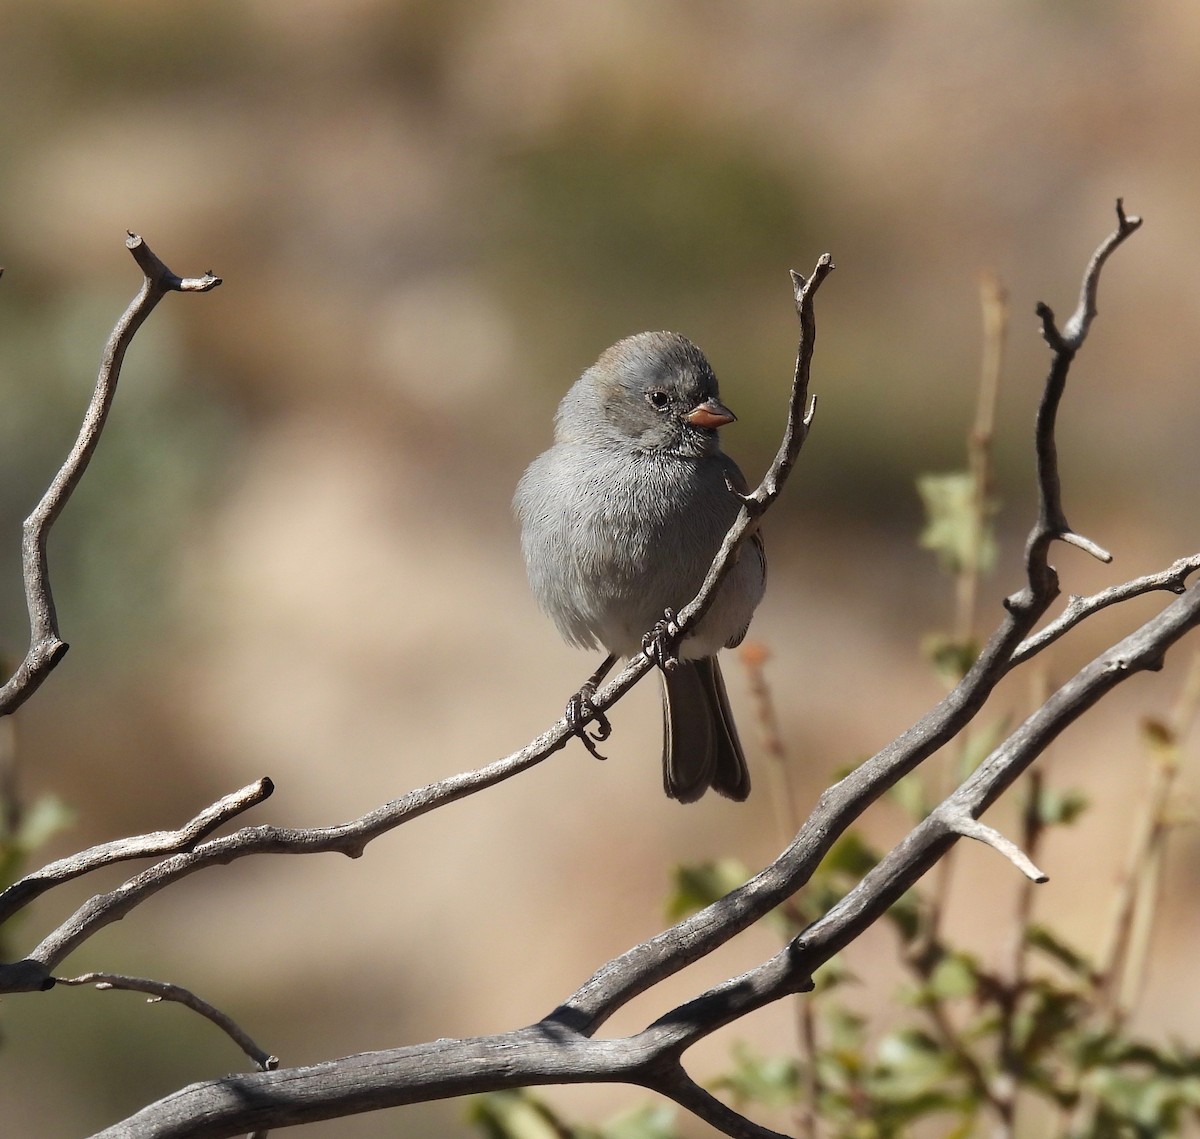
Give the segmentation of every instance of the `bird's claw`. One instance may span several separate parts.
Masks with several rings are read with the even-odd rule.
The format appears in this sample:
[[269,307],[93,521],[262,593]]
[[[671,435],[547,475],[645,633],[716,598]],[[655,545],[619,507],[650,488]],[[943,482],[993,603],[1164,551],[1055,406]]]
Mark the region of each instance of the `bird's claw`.
[[669,607],[665,612],[664,617],[643,637],[642,648],[645,655],[658,667],[665,672],[674,670],[678,665],[677,648],[681,633],[673,611]]
[[[598,751],[596,743],[606,740],[611,734],[611,724],[605,713],[594,706],[592,700],[596,690],[592,684],[585,684],[567,703],[565,717],[569,728],[581,741],[592,756],[602,761],[607,758]],[[588,732],[588,724],[595,722],[595,731]]]

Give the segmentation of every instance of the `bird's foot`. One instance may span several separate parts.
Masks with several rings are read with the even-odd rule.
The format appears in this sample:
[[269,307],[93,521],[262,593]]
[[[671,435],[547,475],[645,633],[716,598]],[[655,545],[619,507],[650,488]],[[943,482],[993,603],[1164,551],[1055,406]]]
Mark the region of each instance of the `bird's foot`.
[[[566,707],[565,717],[569,728],[581,741],[593,757],[602,761],[607,758],[598,751],[596,744],[605,740],[611,735],[611,724],[604,712],[596,708],[592,702],[597,686],[590,681],[583,685],[579,691],[570,698]],[[588,732],[588,724],[595,722],[595,731]]]
[[643,637],[642,648],[645,655],[658,667],[665,672],[672,671],[679,665],[677,652],[681,631],[676,621],[674,611],[668,607],[665,611],[664,617]]

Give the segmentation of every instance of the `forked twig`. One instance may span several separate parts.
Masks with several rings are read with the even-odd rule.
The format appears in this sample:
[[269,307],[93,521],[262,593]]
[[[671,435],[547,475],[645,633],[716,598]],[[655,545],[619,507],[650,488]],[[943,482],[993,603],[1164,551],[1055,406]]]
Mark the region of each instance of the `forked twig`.
[[231,1017],[187,989],[172,983],[114,973],[94,971],[70,978],[55,978],[56,984],[70,987],[92,985],[101,990],[120,990],[140,992],[149,996],[151,1003],[164,1001],[182,1004],[211,1022],[224,1032],[250,1059],[262,1071],[274,1070],[279,1064],[278,1058],[262,1049]]
[[22,532],[22,567],[30,631],[28,651],[8,681],[0,689],[0,716],[12,713],[36,691],[69,649],[66,642],[62,640],[50,580],[47,547],[49,533],[84,474],[98,444],[115,393],[125,353],[137,331],[161,298],[169,292],[207,292],[222,283],[211,271],[198,278],[181,278],[170,271],[138,236],[130,233],[125,244],[144,274],[143,285],[113,329],[105,347],[92,397],[73,447],[37,506],[25,521]]

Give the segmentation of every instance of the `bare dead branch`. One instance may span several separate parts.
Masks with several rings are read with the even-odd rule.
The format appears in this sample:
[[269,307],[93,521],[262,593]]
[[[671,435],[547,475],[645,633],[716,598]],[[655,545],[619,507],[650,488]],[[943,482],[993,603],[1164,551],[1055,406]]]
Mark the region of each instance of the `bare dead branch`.
[[1058,331],[1053,311],[1044,302],[1036,306],[1043,335],[1052,352],[1052,362],[1037,416],[1035,436],[1040,503],[1038,524],[1030,536],[1026,549],[1027,572],[1035,592],[1057,594],[1058,576],[1047,561],[1049,545],[1057,539],[1075,545],[1105,563],[1112,561],[1111,554],[1094,542],[1073,531],[1066,518],[1063,507],[1055,438],[1055,425],[1070,366],[1077,351],[1082,347],[1093,316],[1101,269],[1113,251],[1141,226],[1141,218],[1126,218],[1122,201],[1117,201],[1118,228],[1096,249],[1084,273],[1079,305],[1063,332]]
[[1200,553],[1177,560],[1165,570],[1113,586],[1088,597],[1072,595],[1063,613],[1055,620],[1021,643],[1012,654],[1011,662],[1014,667],[1026,661],[1090,616],[1108,607],[1152,592],[1165,590],[1177,594],[1183,593],[1187,584],[1187,578],[1200,569]]
[[[1200,585],[1196,585],[1117,644],[1097,656],[1054,694],[999,746],[945,802],[951,811],[977,816],[992,804],[1060,733],[1111,690],[1140,671],[1158,671],[1167,650],[1200,624]],[[821,955],[832,954],[849,941],[870,908],[879,904],[881,888],[889,897],[884,909],[917,879],[956,838],[935,810],[881,861],[841,902],[800,936],[809,952],[821,945]]]
[[180,829],[173,831],[163,831],[107,842],[49,864],[36,872],[17,881],[0,893],[0,924],[35,898],[56,886],[97,869],[124,861],[154,857],[188,850],[226,822],[261,802],[272,794],[274,787],[269,779],[263,778],[223,798],[206,808]]
[[1077,308],[1063,328],[1062,339],[1072,350],[1076,350],[1082,345],[1092,321],[1097,314],[1097,295],[1101,270],[1108,258],[1120,244],[1142,225],[1142,219],[1137,216],[1125,216],[1123,200],[1119,198],[1116,203],[1118,226],[1111,236],[1096,250],[1085,271]]
[[181,1004],[206,1018],[220,1029],[264,1072],[278,1068],[279,1059],[259,1047],[249,1035],[229,1016],[183,987],[172,983],[105,972],[89,972],[73,978],[55,978],[56,984],[67,986],[95,985],[97,989],[108,989],[140,992],[148,995],[151,1003],[166,1001]]
[[414,1103],[539,1084],[622,1083],[650,1086],[661,1079],[661,1068],[669,1062],[650,1040],[589,1040],[558,1027],[539,1024],[492,1036],[439,1040],[407,1047],[370,1052],[311,1066],[239,1075],[193,1084],[97,1134],[94,1139],[203,1139],[234,1136],[250,1130],[299,1124]]
[[25,521],[22,534],[22,567],[30,629],[28,652],[10,678],[0,689],[0,716],[12,713],[32,695],[64,656],[69,646],[61,639],[50,579],[47,549],[48,534],[84,474],[98,444],[113,399],[125,353],[138,329],[167,291],[207,292],[222,282],[210,272],[199,278],[181,278],[171,272],[139,237],[130,232],[126,244],[144,275],[143,285],[113,329],[105,347],[92,397],[73,447],[37,506]]

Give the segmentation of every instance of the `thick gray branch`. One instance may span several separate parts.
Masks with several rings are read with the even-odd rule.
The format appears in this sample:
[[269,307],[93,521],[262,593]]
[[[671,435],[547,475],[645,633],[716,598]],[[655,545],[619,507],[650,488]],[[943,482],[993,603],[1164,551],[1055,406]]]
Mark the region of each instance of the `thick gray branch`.
[[536,1025],[499,1035],[455,1040],[446,1039],[408,1047],[365,1053],[312,1066],[234,1076],[190,1085],[96,1135],[96,1139],[218,1139],[260,1129],[289,1126],[413,1103],[540,1084],[625,1082],[649,1086],[662,1078],[663,1058],[648,1042],[621,1040],[588,1040],[551,1025]]

